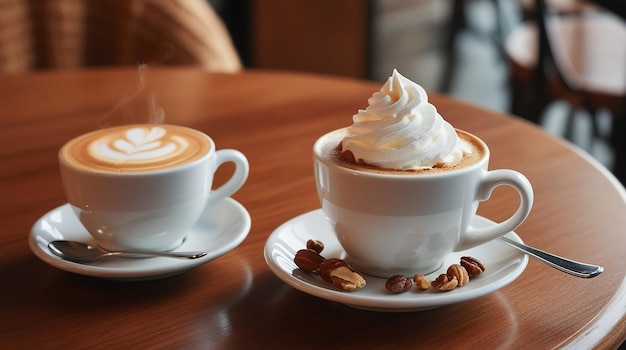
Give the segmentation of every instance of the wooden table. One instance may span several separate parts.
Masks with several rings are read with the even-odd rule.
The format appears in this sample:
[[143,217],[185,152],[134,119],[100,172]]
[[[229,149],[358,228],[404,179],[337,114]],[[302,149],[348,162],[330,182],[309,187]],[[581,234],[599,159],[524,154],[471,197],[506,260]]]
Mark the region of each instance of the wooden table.
[[[492,149],[491,168],[512,168],[523,172],[533,184],[536,196],[533,213],[516,231],[526,243],[568,257],[605,266],[605,273],[593,279],[581,279],[561,273],[533,259],[518,280],[497,291],[480,298],[427,311],[408,313],[385,313],[357,310],[303,293],[282,282],[268,269],[262,253],[267,238],[279,225],[296,216],[319,208],[313,177],[311,147],[316,138],[324,132],[350,124],[352,116],[382,84],[331,77],[251,71],[233,75],[212,74],[192,69],[149,69],[145,75],[146,88],[136,100],[113,108],[135,90],[138,80],[136,69],[39,73],[0,77],[0,277],[0,338],[3,348],[121,348],[358,348],[459,347],[508,348],[535,347],[612,348],[626,339],[625,248],[626,206],[624,188],[592,159],[527,122],[431,93],[431,100],[451,124],[479,135]],[[39,260],[29,249],[28,238],[32,225],[42,215],[65,202],[57,164],[57,150],[68,139],[106,124],[147,120],[140,108],[146,93],[153,91],[157,105],[165,111],[165,121],[197,128],[213,136],[219,148],[236,148],[247,154],[251,167],[250,179],[234,198],[246,207],[252,218],[252,228],[246,240],[232,252],[181,275],[157,281],[121,282],[76,275],[55,268]],[[518,204],[515,192],[497,188],[491,200],[479,206],[479,214],[497,221],[506,218]],[[225,169],[218,174],[218,180],[229,172]]]

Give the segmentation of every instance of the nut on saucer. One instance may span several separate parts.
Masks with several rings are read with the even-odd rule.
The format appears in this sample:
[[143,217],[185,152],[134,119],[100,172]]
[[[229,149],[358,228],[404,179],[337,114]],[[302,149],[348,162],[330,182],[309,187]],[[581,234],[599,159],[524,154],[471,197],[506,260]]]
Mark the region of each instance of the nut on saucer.
[[470,276],[478,275],[479,274],[485,271],[485,267],[478,259],[468,256],[463,256],[460,260],[460,264],[465,268]]
[[301,249],[295,254],[294,261],[297,266],[304,271],[312,272],[318,269],[321,263],[324,259],[319,253],[313,250],[309,249]]
[[366,284],[365,279],[357,272],[352,270],[346,266],[340,266],[330,272],[330,277],[333,284],[338,287],[345,291],[351,292],[363,288]]
[[391,292],[396,294],[403,293],[411,289],[413,282],[408,278],[404,275],[398,274],[391,277],[386,281],[385,286],[387,290]]

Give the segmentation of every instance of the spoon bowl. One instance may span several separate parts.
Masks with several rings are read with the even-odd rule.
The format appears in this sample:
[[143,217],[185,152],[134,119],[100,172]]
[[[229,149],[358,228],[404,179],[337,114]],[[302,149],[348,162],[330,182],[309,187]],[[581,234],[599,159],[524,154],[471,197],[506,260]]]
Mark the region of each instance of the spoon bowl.
[[67,260],[84,263],[89,262],[93,262],[106,257],[139,258],[164,257],[178,258],[195,259],[205,256],[206,252],[201,251],[183,252],[169,252],[147,251],[109,251],[85,243],[73,241],[61,240],[58,240],[49,242],[48,247],[52,254]]

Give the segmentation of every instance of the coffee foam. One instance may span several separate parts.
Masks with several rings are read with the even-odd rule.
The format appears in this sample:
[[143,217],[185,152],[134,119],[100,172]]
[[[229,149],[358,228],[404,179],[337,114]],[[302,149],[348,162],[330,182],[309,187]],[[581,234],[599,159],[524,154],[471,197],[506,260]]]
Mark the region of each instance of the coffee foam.
[[465,142],[471,150],[471,153],[465,153],[461,160],[451,163],[439,163],[431,167],[416,169],[406,169],[402,170],[394,169],[387,169],[361,162],[355,162],[353,157],[348,154],[342,154],[340,143],[345,133],[340,130],[331,133],[326,140],[321,146],[318,153],[324,158],[337,165],[354,170],[384,174],[406,175],[433,174],[449,172],[469,166],[476,163],[486,155],[487,151],[486,147],[483,142],[476,137],[466,132],[456,129],[457,134],[460,142]]
[[207,136],[195,130],[183,127],[170,125],[130,125],[98,130],[78,137],[68,142],[60,151],[60,158],[75,166],[89,171],[119,173],[143,172],[168,169],[188,163],[200,158],[210,150],[210,142]]

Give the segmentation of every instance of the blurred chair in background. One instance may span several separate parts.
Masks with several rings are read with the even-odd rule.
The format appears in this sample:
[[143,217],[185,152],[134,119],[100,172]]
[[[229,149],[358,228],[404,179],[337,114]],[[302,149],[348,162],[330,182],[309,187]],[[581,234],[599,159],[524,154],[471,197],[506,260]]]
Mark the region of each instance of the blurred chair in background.
[[[442,92],[449,93],[451,89],[453,79],[457,70],[458,58],[455,49],[456,43],[462,31],[469,28],[468,21],[468,10],[469,0],[452,0],[450,7],[450,18],[447,30],[444,46],[444,61],[442,75],[438,90]],[[494,12],[496,20],[494,33],[489,37],[498,48],[503,34],[503,20],[499,17],[502,11],[500,5],[499,0],[489,0]]]
[[[594,7],[578,5],[572,1],[558,2],[561,7],[555,8],[541,0],[537,6],[543,6],[530,19],[515,27],[505,41],[505,52],[512,69],[513,97],[512,109],[514,113],[536,122],[547,104],[557,99],[567,100],[574,107],[582,107],[581,92],[583,86],[593,92],[594,82],[600,90],[607,89],[606,85],[614,85],[626,84],[625,79],[618,79],[617,74],[625,68],[622,59],[626,53],[621,53],[617,50],[621,45],[621,25],[615,17]],[[524,10],[530,14],[528,6]],[[530,11],[536,11],[534,6]]]
[[144,63],[159,65],[190,65],[199,66],[211,71],[236,71],[241,69],[241,63],[227,30],[206,0],[123,0],[0,0],[0,73],[12,73],[32,70],[121,65],[136,65]]
[[[577,11],[559,12],[547,5],[545,0],[536,0],[536,19],[526,21],[512,30],[505,43],[505,51],[511,67],[512,97],[512,112],[538,123],[542,113],[549,104],[557,100],[567,101],[571,111],[568,122],[571,126],[574,110],[585,109],[592,119],[594,137],[600,136],[597,124],[597,112],[603,109],[610,112],[613,122],[610,142],[615,152],[614,172],[621,181],[626,183],[626,172],[623,165],[626,150],[621,140],[626,133],[624,122],[626,114],[626,25],[623,19],[601,7],[579,7]],[[571,129],[565,136],[571,136]]]

